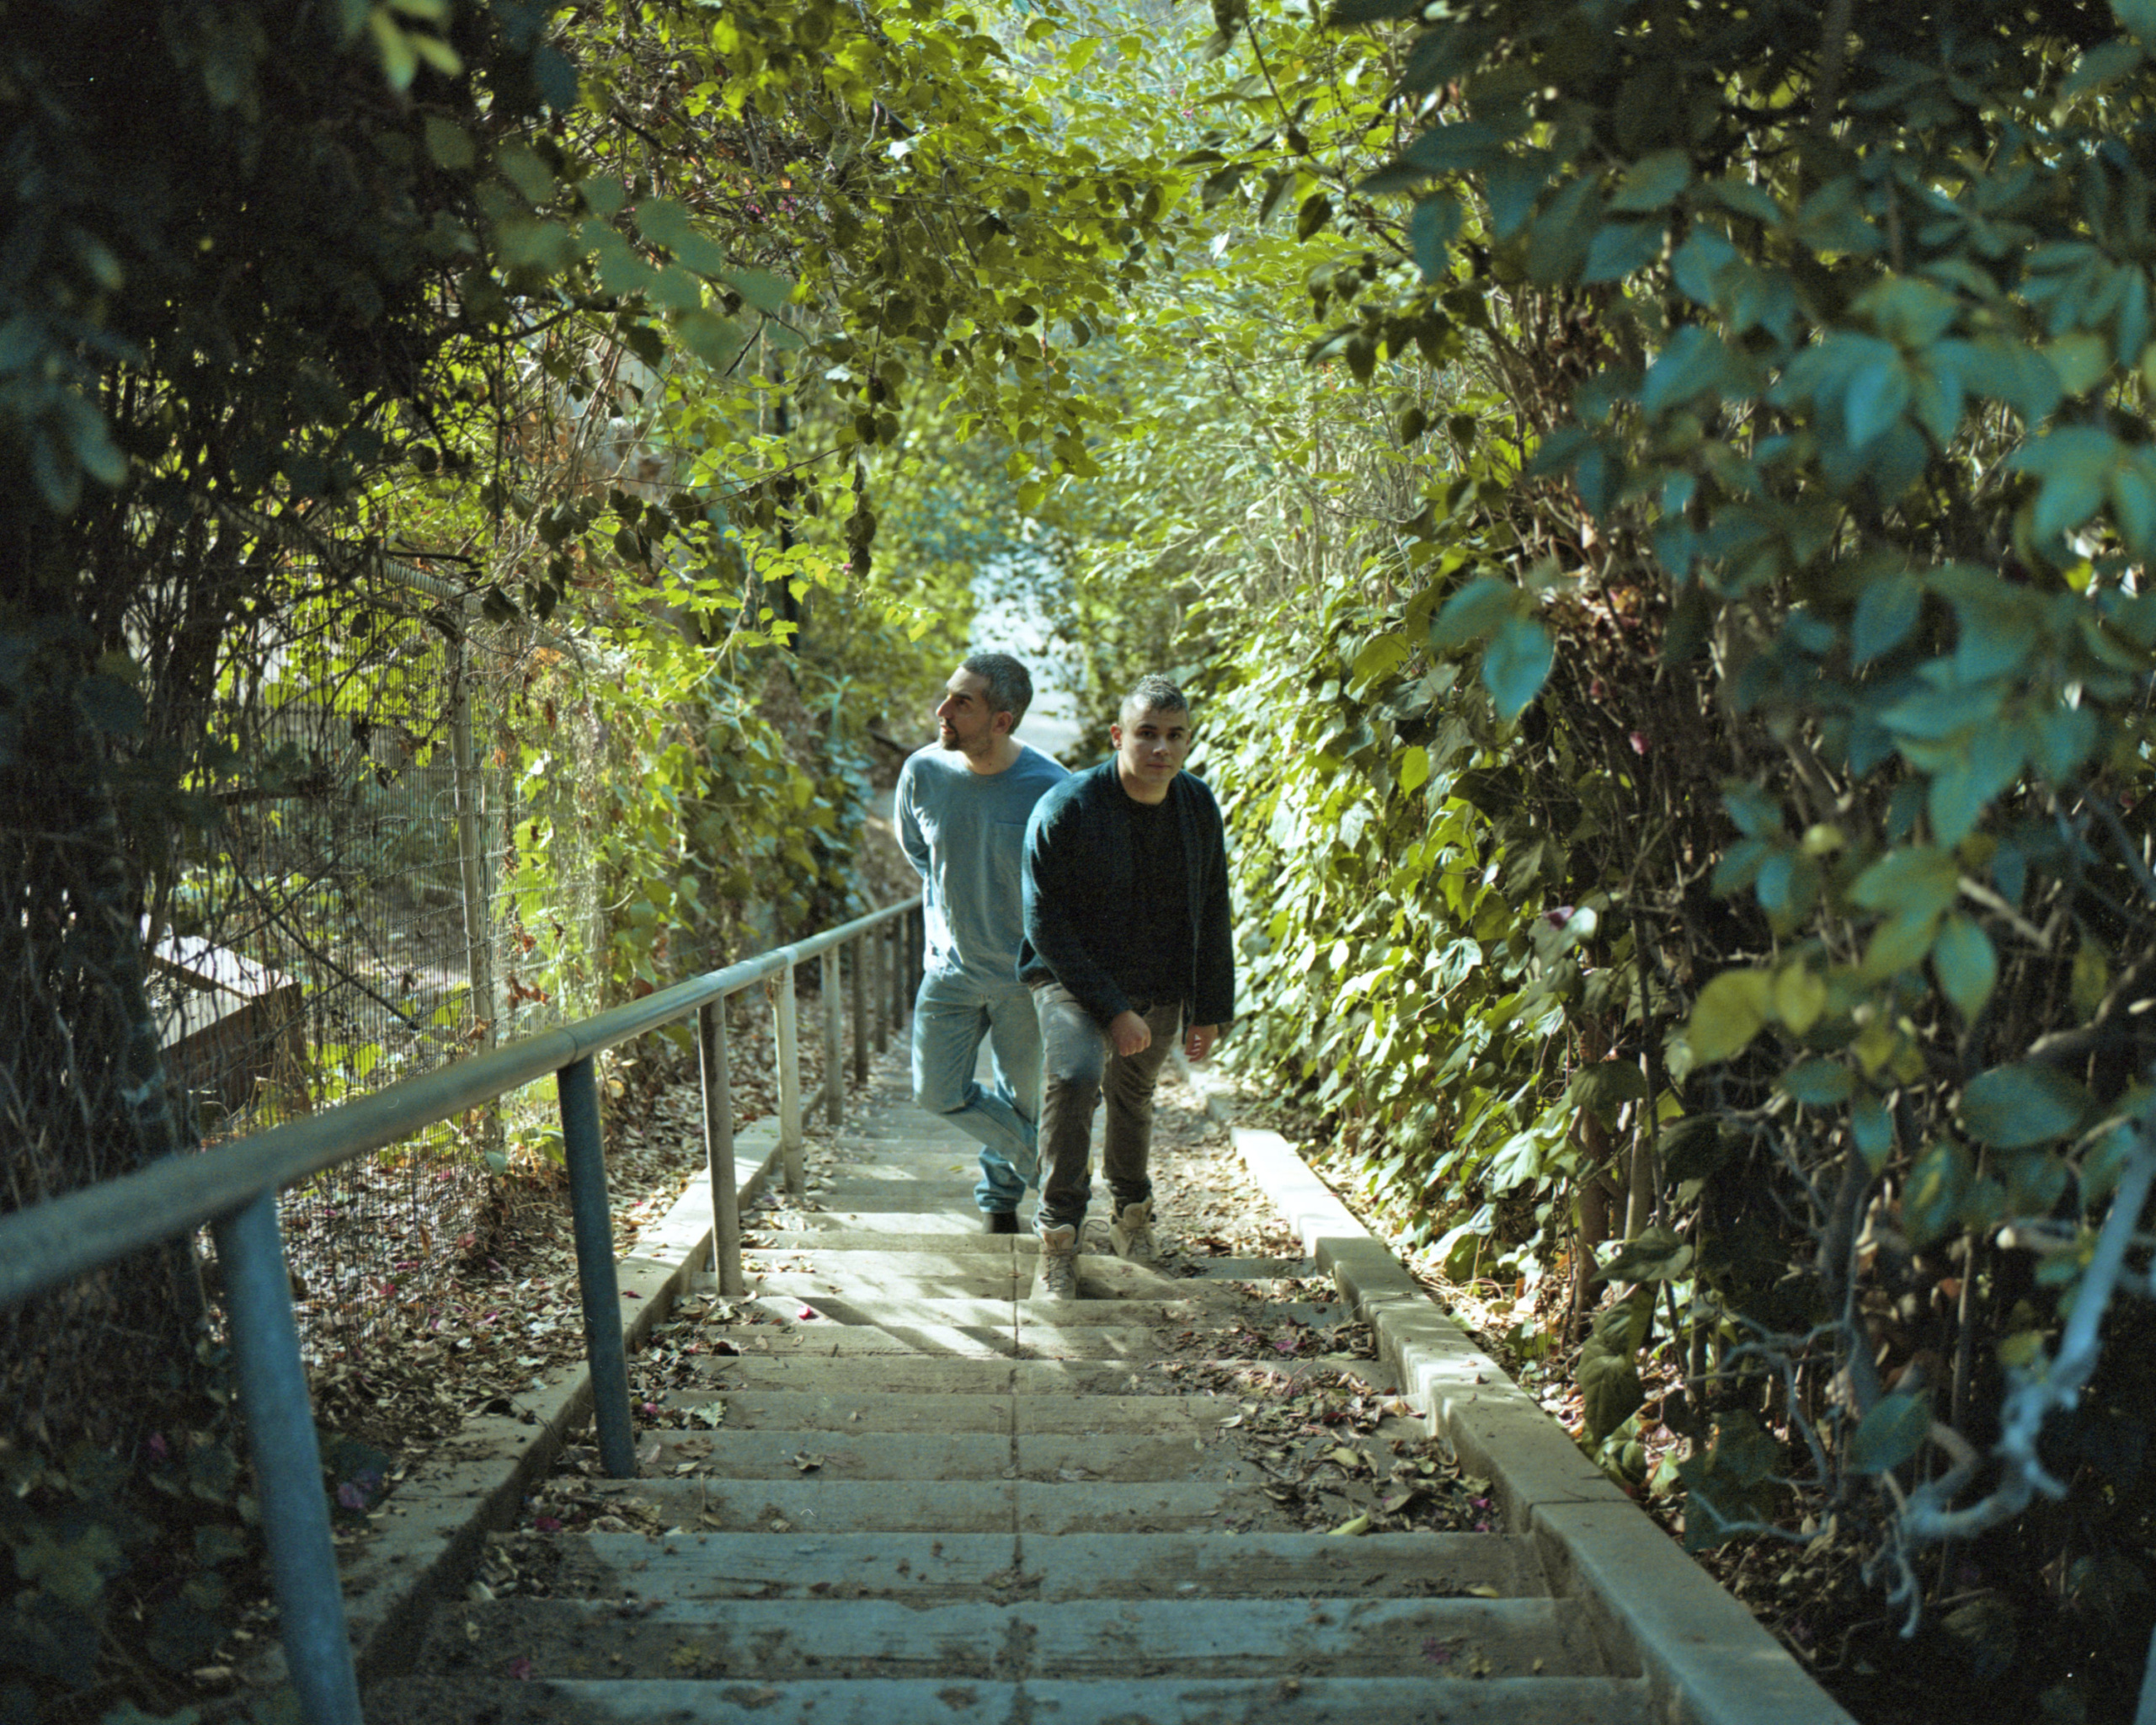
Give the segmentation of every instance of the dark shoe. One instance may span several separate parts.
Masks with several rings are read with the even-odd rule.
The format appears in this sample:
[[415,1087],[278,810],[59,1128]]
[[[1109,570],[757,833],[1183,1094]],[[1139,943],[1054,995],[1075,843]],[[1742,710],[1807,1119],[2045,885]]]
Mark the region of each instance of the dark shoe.
[[1014,1211],[984,1211],[984,1227],[987,1234],[1016,1236],[1021,1231],[1017,1217]]

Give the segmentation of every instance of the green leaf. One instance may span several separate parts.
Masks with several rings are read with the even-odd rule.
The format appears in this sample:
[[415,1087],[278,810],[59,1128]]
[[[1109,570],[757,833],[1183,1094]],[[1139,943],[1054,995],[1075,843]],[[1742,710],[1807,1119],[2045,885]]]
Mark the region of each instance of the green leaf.
[[1507,617],[1484,655],[1481,678],[1494,698],[1500,717],[1508,721],[1517,717],[1540,692],[1554,663],[1554,643],[1549,633],[1532,617],[1516,612]]
[[439,115],[428,115],[424,122],[424,136],[429,156],[437,167],[457,173],[471,168],[476,159],[476,148],[469,134],[456,122]]
[[1947,917],[1934,945],[1930,958],[1940,989],[1965,1019],[1973,1019],[1990,996],[1997,983],[1998,966],[1993,943],[1979,924],[1958,912]]
[[1849,1438],[1844,1462],[1849,1472],[1875,1475],[1889,1471],[1915,1457],[1927,1439],[1932,1422],[1928,1402],[1913,1395],[1898,1394],[1886,1396],[1866,1413]]
[[530,204],[544,205],[551,201],[558,188],[554,174],[532,150],[523,144],[513,142],[503,146],[496,154],[496,167]]
[[2116,437],[2094,426],[2071,425],[2047,432],[2009,459],[2008,468],[2038,475],[2042,484],[2032,517],[2031,532],[2046,540],[2079,526],[2101,505],[2111,475],[2124,453]]
[[1482,576],[1451,595],[1429,628],[1429,644],[1433,649],[1441,651],[1492,635],[1524,601],[1518,589],[1508,582],[1493,576]]
[[1732,969],[1715,977],[1702,989],[1684,1031],[1695,1063],[1702,1066],[1728,1059],[1745,1048],[1766,1024],[1773,979],[1767,972],[1750,969]]
[[1689,157],[1682,150],[1668,149],[1652,152],[1629,165],[1609,207],[1619,213],[1642,213],[1662,210],[1673,201],[1691,182],[1691,167]]
[[76,686],[77,702],[93,728],[112,736],[133,736],[140,734],[147,718],[147,705],[137,688],[117,676],[99,672],[83,678]]
[[1851,1137],[1874,1175],[1882,1172],[1892,1152],[1894,1142],[1892,1120],[1878,1097],[1867,1089],[1854,1095],[1850,1112]]
[[1860,598],[1853,622],[1851,642],[1854,663],[1861,666],[1892,650],[1907,638],[1921,613],[1923,585],[1908,570],[1899,570],[1868,583]]
[[1573,1107],[1585,1109],[1607,1123],[1614,1124],[1620,1108],[1627,1103],[1645,1101],[1647,1094],[1646,1079],[1635,1063],[1620,1059],[1591,1063],[1582,1067],[1569,1086],[1569,1096]]
[[1458,198],[1450,192],[1437,192],[1417,200],[1409,220],[1410,248],[1425,281],[1435,281],[1444,275],[1450,247],[1461,231],[1465,211]]
[[1599,1344],[1598,1338],[1591,1338],[1581,1353],[1577,1375],[1582,1394],[1584,1425],[1589,1441],[1597,1444],[1638,1410],[1645,1399],[1643,1386],[1632,1353]]
[[1959,889],[1960,870],[1951,853],[1935,846],[1918,845],[1892,852],[1862,873],[1852,888],[1852,899],[1862,908],[1919,916],[1941,914],[1952,905]]
[[1783,1076],[1779,1087],[1794,1100],[1806,1106],[1823,1108],[1838,1105],[1848,1100],[1854,1090],[1854,1076],[1845,1066],[1824,1058],[1801,1061]]
[[1693,1248],[1667,1227],[1650,1226],[1625,1243],[1596,1270],[1595,1281],[1641,1283],[1678,1279],[1690,1273],[1694,1254]]
[[1408,641],[1398,633],[1386,633],[1375,637],[1358,652],[1349,670],[1350,686],[1358,690],[1392,675],[1408,661],[1412,650]]
[[1738,1411],[1716,1415],[1712,1447],[1678,1465],[1678,1472],[1688,1492],[1684,1541],[1688,1551],[1712,1547],[1727,1538],[1729,1524],[1772,1519],[1774,1496],[1772,1477],[1781,1459],[1780,1446],[1752,1413]]
[[2033,1062],[1993,1068],[1970,1081],[1961,1095],[1961,1112],[1966,1129],[1978,1141],[2000,1148],[2019,1148],[2050,1142],[2070,1134],[2081,1121],[2091,1103],[2089,1094],[2075,1079],[2055,1069]]
[[732,363],[743,344],[743,335],[736,325],[707,309],[701,308],[683,312],[675,320],[674,328],[683,344],[698,359],[712,368],[722,370]]
[[1918,1157],[1908,1174],[1903,1200],[1903,1226],[1913,1244],[1920,1249],[1941,1236],[1956,1222],[1973,1174],[1973,1165],[1965,1147],[1951,1140],[1937,1143]]
[[1482,177],[1481,188],[1487,206],[1491,237],[1501,241],[1511,238],[1528,221],[1558,163],[1558,158],[1549,150],[1530,149],[1507,153],[1491,164]]
[[2059,100],[2063,104],[2115,83],[2137,69],[2144,56],[2141,46],[2129,40],[2115,40],[2096,45],[2086,51],[2059,88]]
[[1662,222],[1622,222],[1606,224],[1595,233],[1581,273],[1582,283],[1590,285],[1621,280],[1658,262],[1663,249],[1667,232]]
[[1936,772],[1927,793],[1927,809],[1935,836],[1941,844],[1957,845],[1972,831],[1989,802],[2015,782],[2023,763],[2022,740],[2018,728],[2003,722],[1978,728],[1963,740],[1961,749],[1948,766]]

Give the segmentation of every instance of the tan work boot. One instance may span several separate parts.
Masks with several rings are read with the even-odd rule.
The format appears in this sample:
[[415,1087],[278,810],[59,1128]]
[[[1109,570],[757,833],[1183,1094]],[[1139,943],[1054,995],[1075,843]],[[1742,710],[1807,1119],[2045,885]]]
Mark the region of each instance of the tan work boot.
[[1151,1226],[1151,1199],[1124,1206],[1111,1220],[1109,1233],[1111,1247],[1116,1255],[1129,1262],[1150,1266],[1157,1262],[1157,1249]]
[[1074,1225],[1039,1227],[1039,1264],[1033,1295],[1038,1298],[1058,1301],[1076,1300],[1080,1296],[1076,1275],[1077,1231]]

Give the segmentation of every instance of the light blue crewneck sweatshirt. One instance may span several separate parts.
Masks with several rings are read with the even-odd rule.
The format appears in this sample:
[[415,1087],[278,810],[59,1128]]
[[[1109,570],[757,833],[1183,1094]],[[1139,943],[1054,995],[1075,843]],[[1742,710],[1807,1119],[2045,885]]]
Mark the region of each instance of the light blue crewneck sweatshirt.
[[931,745],[910,755],[901,769],[894,799],[894,824],[901,846],[924,881],[926,971],[931,975],[962,975],[981,983],[1017,985],[1016,955],[1024,929],[1020,892],[1026,824],[1038,798],[1068,775],[1066,769],[1032,745],[1022,744],[1019,757],[1001,774],[974,774],[961,753]]

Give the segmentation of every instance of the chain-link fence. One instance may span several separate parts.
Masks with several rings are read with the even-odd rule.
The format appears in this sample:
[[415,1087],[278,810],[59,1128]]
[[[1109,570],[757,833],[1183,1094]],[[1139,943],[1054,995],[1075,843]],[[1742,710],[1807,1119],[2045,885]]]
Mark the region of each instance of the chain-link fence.
[[[307,591],[301,575],[255,631],[234,633],[215,706],[200,716],[196,820],[185,852],[163,877],[145,929],[152,999],[168,1070],[207,1143],[227,1140],[424,1071],[472,1049],[598,1009],[606,932],[590,787],[607,768],[608,738],[578,690],[587,671],[571,644],[472,615],[449,585],[393,565]],[[497,1114],[454,1122],[286,1194],[283,1212],[302,1322],[312,1345],[356,1340],[392,1303],[410,1302],[483,1240],[497,1176],[512,1155],[547,1153],[553,1139],[552,1097],[534,1095]]]

